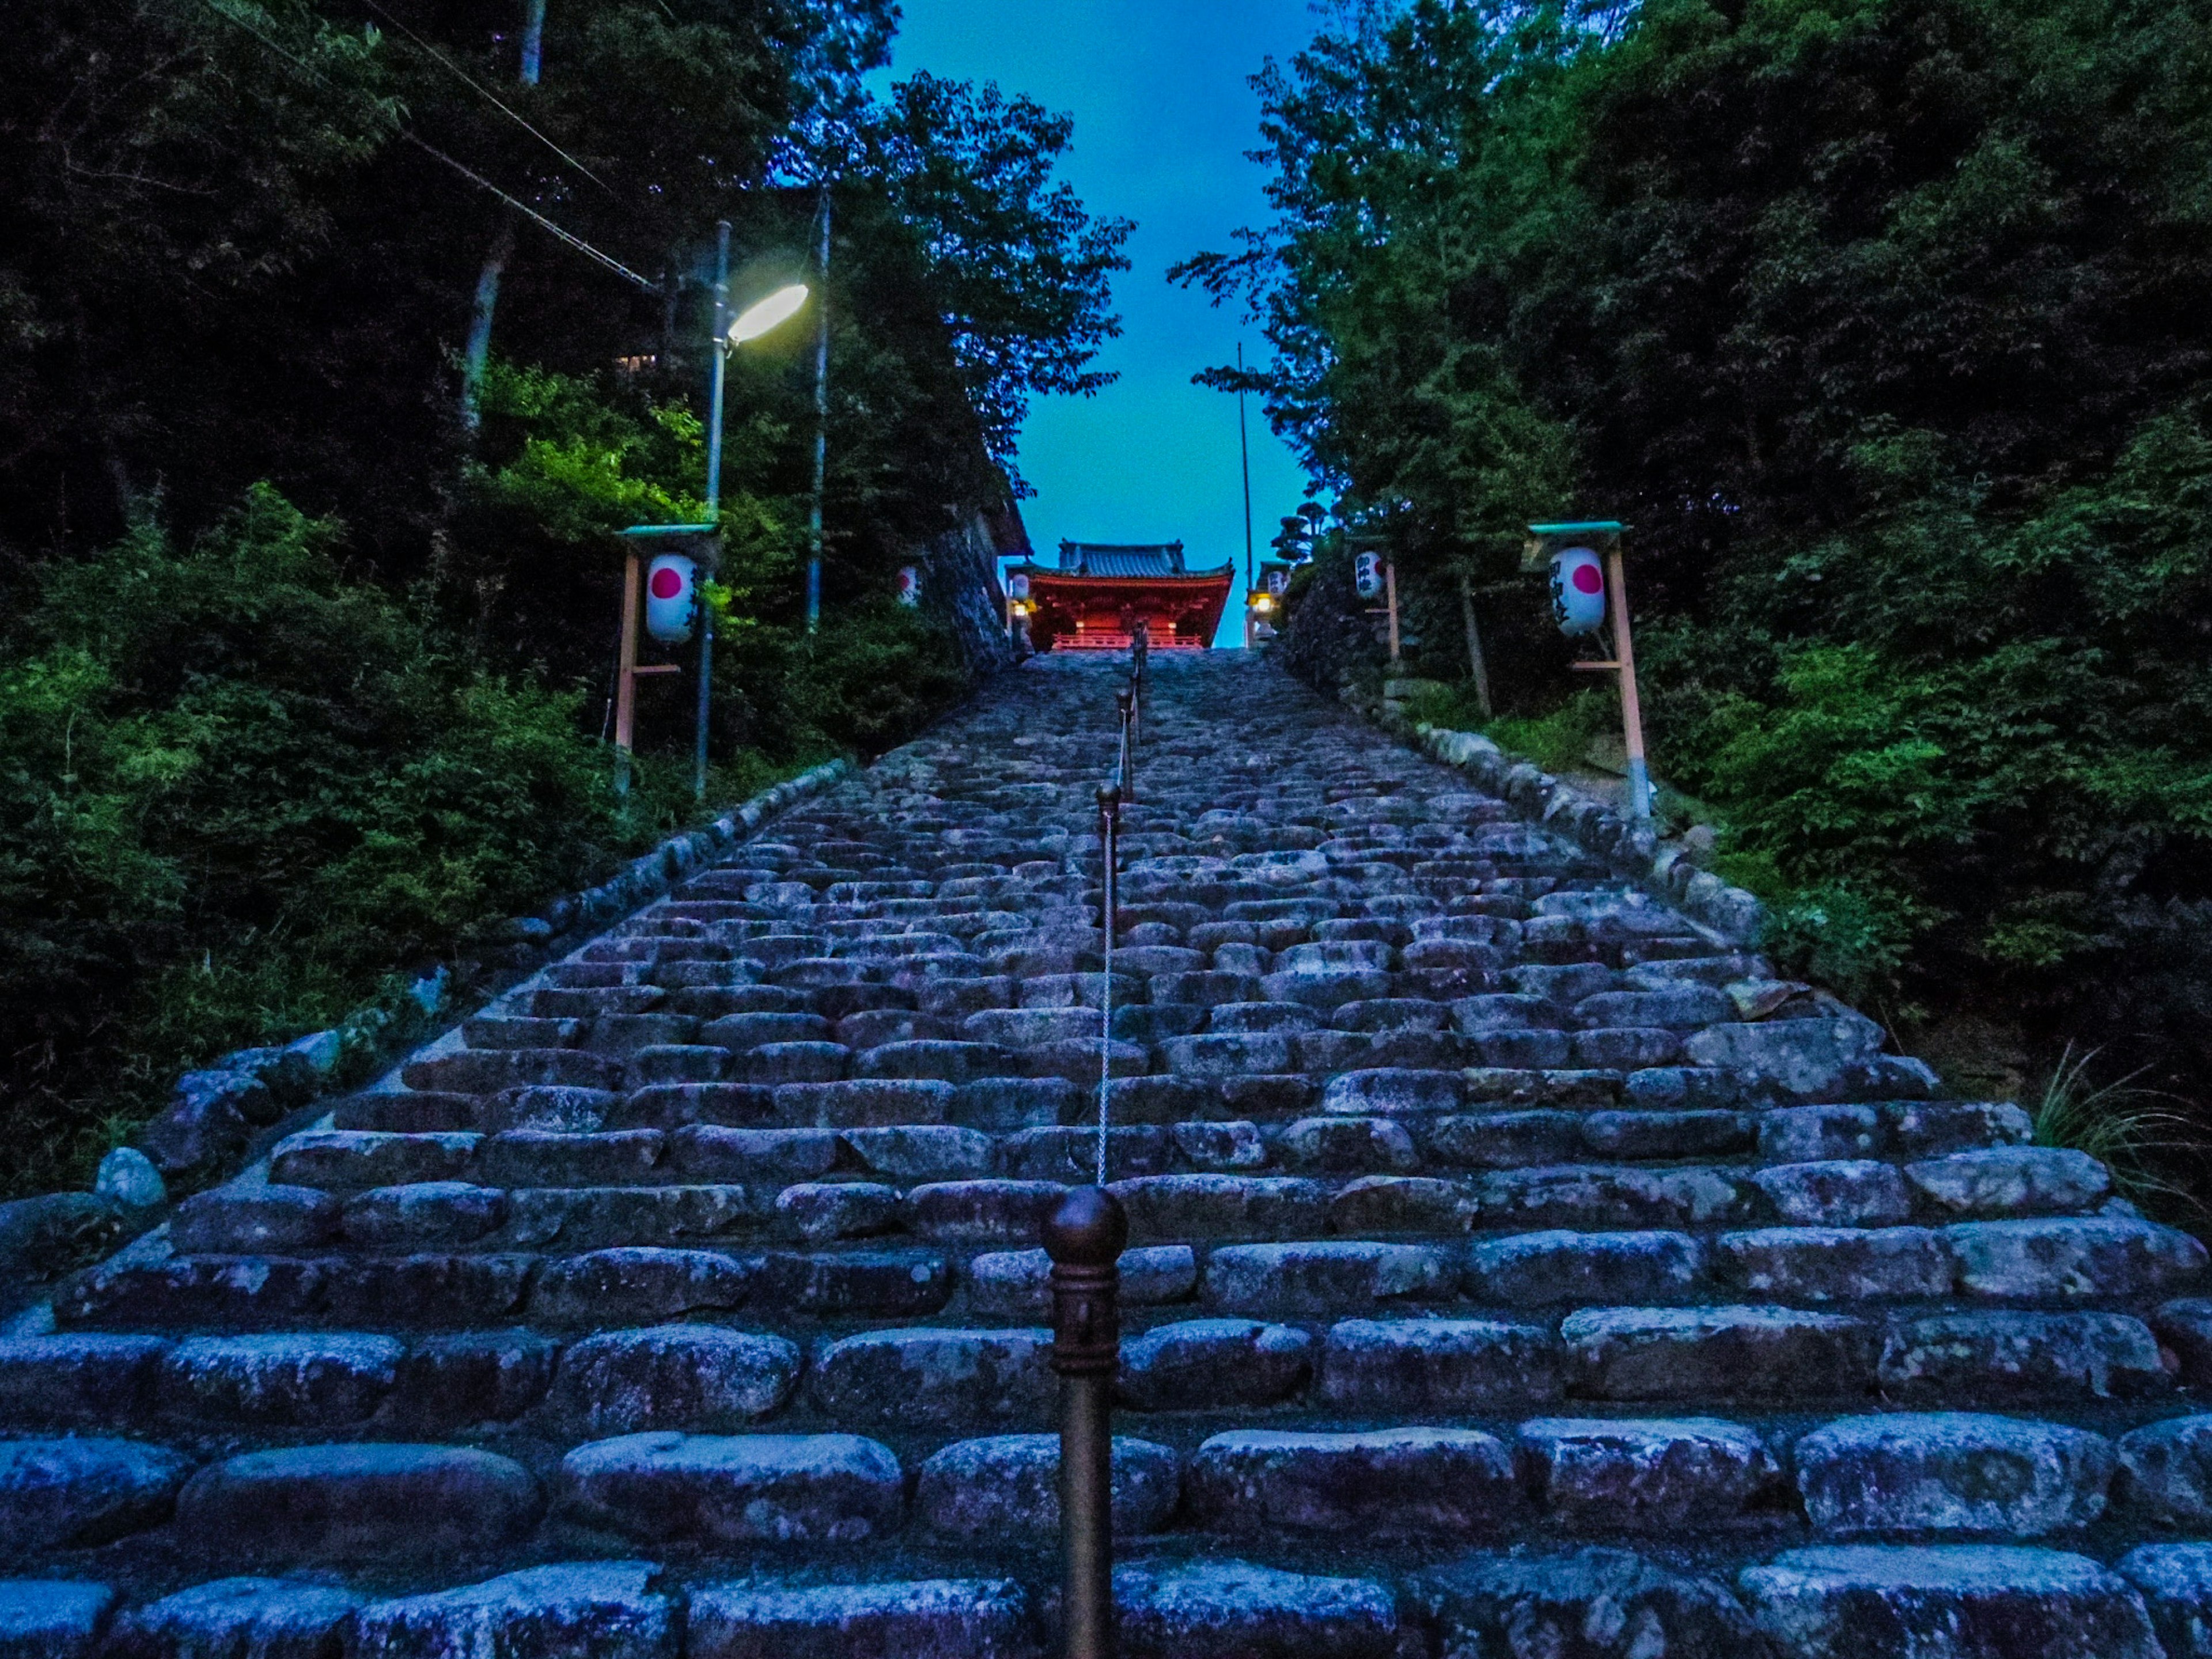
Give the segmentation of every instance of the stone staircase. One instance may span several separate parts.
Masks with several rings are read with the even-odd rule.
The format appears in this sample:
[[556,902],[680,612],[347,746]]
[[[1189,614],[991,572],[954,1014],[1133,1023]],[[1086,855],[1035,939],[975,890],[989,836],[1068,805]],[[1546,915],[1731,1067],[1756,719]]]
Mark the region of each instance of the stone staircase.
[[[1679,1659],[1698,1655],[2142,1659],[2212,1650],[2212,1313],[2198,1243],[2139,1217],[2089,1158],[2034,1146],[2016,1105],[1942,1101],[1865,1019],[1701,930],[1432,764],[1242,656],[1162,657],[1125,840],[1124,927],[1115,952],[1109,1173],[1131,1218],[1115,1478],[1122,1652],[1188,1659]],[[1110,763],[1118,664],[1046,658],[536,978],[60,1293],[46,1325],[0,1342],[0,1659],[789,1659],[1038,1655],[1055,1644],[1055,1458],[1040,1217],[1093,1167],[1102,979],[1095,792]]]

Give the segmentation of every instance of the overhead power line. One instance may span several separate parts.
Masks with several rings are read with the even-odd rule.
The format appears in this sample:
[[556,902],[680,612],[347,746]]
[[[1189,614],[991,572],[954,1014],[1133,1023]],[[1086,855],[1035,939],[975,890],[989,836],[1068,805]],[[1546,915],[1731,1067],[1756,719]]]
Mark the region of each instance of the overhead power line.
[[614,190],[580,160],[568,152],[494,93],[469,75],[432,44],[423,39],[402,18],[376,0],[363,0],[369,8],[392,22],[410,41],[596,185],[612,196]]
[[[479,173],[417,136],[410,127],[397,125],[396,135],[509,205],[561,241],[648,292],[659,293],[659,286],[501,188]],[[363,96],[355,89],[343,87],[216,0],[202,0],[208,9],[263,45],[299,71],[342,97]]]

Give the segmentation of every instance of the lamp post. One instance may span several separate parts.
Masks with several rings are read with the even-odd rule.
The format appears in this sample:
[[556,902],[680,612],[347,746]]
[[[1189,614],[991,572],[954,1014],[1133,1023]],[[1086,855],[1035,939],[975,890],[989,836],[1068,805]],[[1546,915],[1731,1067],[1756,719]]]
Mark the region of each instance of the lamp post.
[[[809,295],[808,285],[795,283],[776,289],[729,320],[727,284],[730,224],[718,222],[712,374],[708,424],[704,522],[693,525],[633,526],[620,532],[627,541],[615,725],[617,794],[628,794],[633,749],[635,680],[644,674],[679,672],[673,665],[639,665],[636,660],[641,554],[637,544],[641,539],[669,536],[708,537],[718,532],[727,354],[741,344],[765,335],[800,310]],[[699,639],[695,748],[695,799],[703,799],[706,793],[712,656],[712,611],[702,595],[696,606]]]
[[1609,623],[1614,656],[1609,660],[1574,662],[1571,668],[1589,672],[1613,672],[1619,674],[1631,817],[1644,821],[1651,817],[1651,790],[1645,752],[1626,586],[1623,541],[1627,527],[1618,520],[1529,524],[1522,568],[1535,574],[1551,566],[1555,612],[1564,630],[1572,636],[1594,632],[1600,621]]

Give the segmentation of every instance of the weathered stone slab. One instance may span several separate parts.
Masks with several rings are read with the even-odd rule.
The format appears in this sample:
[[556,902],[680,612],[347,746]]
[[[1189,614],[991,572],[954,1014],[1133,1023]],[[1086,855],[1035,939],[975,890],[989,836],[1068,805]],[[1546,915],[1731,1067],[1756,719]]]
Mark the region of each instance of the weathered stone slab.
[[118,1618],[105,1648],[111,1659],[328,1659],[337,1651],[363,1596],[343,1588],[300,1581],[246,1577],[226,1578],[192,1587],[125,1613]]
[[2147,1222],[2112,1218],[2075,1218],[1962,1223],[1943,1229],[1958,1261],[1960,1287],[1970,1295],[1997,1299],[2062,1300],[2155,1295],[2182,1289],[2202,1278],[2207,1258],[2205,1248],[2188,1234]]
[[1193,1456],[1185,1484],[1197,1523],[1235,1533],[1279,1530],[1367,1536],[1437,1534],[1456,1536],[1497,1530],[1510,1522],[1518,1506],[1511,1452],[1497,1437],[1469,1429],[1399,1428],[1358,1433],[1297,1433],[1245,1430],[1213,1436]]
[[290,1135],[279,1143],[271,1156],[269,1177],[271,1185],[349,1191],[416,1182],[465,1179],[481,1137],[472,1133],[404,1133],[337,1130],[313,1130]]
[[1996,1403],[2133,1397],[2164,1389],[2172,1382],[2161,1364],[2158,1344],[2148,1328],[2134,1316],[2098,1313],[1987,1312],[1939,1315],[1899,1322],[1885,1338],[1877,1375],[1884,1391],[1905,1399],[1947,1403],[1964,1399]]
[[1835,1303],[1942,1297],[1950,1291],[1954,1264],[1940,1235],[1927,1229],[1903,1226],[1872,1228],[1799,1226],[1724,1233],[1714,1243],[1712,1258],[1716,1277],[1733,1289],[1755,1297],[1794,1303]]
[[2021,1659],[2021,1656],[2076,1656],[2089,1659],[2160,1659],[2160,1650],[2140,1598],[2126,1581],[2082,1556],[2043,1549],[1997,1546],[1917,1547],[1830,1546],[1787,1551],[1770,1565],[1749,1567],[1740,1577],[1739,1586],[1759,1627],[1793,1659]]
[[2120,1439],[2118,1454],[2124,1473],[2118,1486],[2118,1502],[2131,1515],[2157,1522],[2201,1528],[2212,1520],[2212,1416],[2195,1415],[2168,1419],[2135,1430]]
[[2032,1537],[2091,1523],[2103,1513],[2116,1461],[2112,1443],[2100,1436],[2072,1428],[1973,1413],[1940,1412],[1912,1414],[1881,1414],[1839,1419],[1802,1437],[1795,1449],[1795,1462],[1808,1515],[1817,1532],[1844,1537],[1888,1533],[1975,1533]]
[[1787,1512],[1790,1493],[1777,1459],[1756,1433],[1737,1424],[1714,1419],[1537,1419],[1521,1424],[1518,1445],[1527,1484],[1546,1516],[1573,1531],[1633,1531],[1662,1535],[1773,1522]]
[[1711,1579],[1680,1574],[1625,1550],[1590,1547],[1564,1554],[1471,1554],[1451,1566],[1426,1572],[1415,1581],[1409,1597],[1437,1626],[1448,1654],[1538,1659],[1764,1659],[1764,1641],[1729,1588]]
[[191,1466],[187,1458],[164,1448],[119,1438],[88,1437],[0,1442],[0,1553],[23,1553],[103,1543],[158,1523],[166,1517]]
[[1302,1576],[1233,1560],[1196,1564],[1132,1564],[1115,1568],[1113,1579],[1119,1650],[1128,1659],[1389,1659],[1396,1650],[1399,1626],[1393,1599],[1388,1589],[1371,1579]]
[[1324,1182],[1306,1179],[1200,1174],[1152,1176],[1113,1182],[1109,1188],[1127,1211],[1132,1239],[1139,1242],[1187,1242],[1212,1238],[1268,1239],[1310,1236],[1324,1231],[1330,1190]]
[[317,1252],[338,1237],[341,1212],[338,1198],[314,1186],[278,1184],[253,1188],[226,1187],[186,1198],[171,1219],[172,1248],[183,1254],[253,1255]]
[[1262,1407],[1278,1404],[1301,1392],[1311,1375],[1318,1344],[1310,1334],[1297,1327],[1241,1319],[1200,1319],[1160,1325],[1122,1340],[1119,1392],[1126,1405],[1142,1411],[1212,1409],[1225,1407]]
[[592,1443],[570,1451],[560,1468],[561,1501],[568,1513],[586,1523],[645,1541],[696,1540],[717,1543],[838,1541],[855,1542],[886,1534],[898,1525],[903,1497],[899,1464],[887,1446],[850,1434],[702,1436],[657,1431]]
[[539,1277],[530,1304],[534,1319],[557,1325],[597,1327],[668,1323],[697,1311],[732,1310],[743,1304],[762,1272],[762,1260],[713,1251],[635,1247],[604,1249],[549,1261]]
[[359,1422],[373,1413],[393,1385],[404,1350],[402,1343],[390,1337],[354,1334],[270,1334],[189,1338],[163,1355],[158,1389],[163,1409],[182,1417],[283,1427],[326,1428]]
[[540,1402],[554,1375],[558,1348],[550,1339],[527,1331],[511,1329],[445,1334],[418,1339],[410,1346],[386,1411],[392,1422],[413,1429],[445,1431],[467,1425],[510,1421]]
[[913,1580],[781,1588],[750,1583],[695,1587],[690,1591],[684,1647],[690,1659],[1032,1659],[1036,1651],[1028,1627],[1026,1599],[1021,1587],[1011,1580]]
[[871,1175],[896,1184],[957,1181],[982,1177],[991,1172],[991,1140],[979,1131],[956,1126],[924,1123],[850,1129],[841,1137],[855,1158]]
[[1323,1314],[1362,1310],[1381,1301],[1437,1299],[1449,1295],[1455,1274],[1454,1263],[1446,1251],[1431,1246],[1346,1241],[1321,1241],[1313,1243],[1221,1246],[1209,1253],[1203,1273],[1202,1296],[1206,1306],[1222,1311],[1269,1315]]
[[2140,1591],[2166,1659],[2212,1659],[2212,1544],[2142,1545],[2127,1553],[2116,1565],[2116,1571]]
[[1668,1231],[1594,1232],[1549,1230],[1473,1241],[1468,1254],[1464,1283],[1470,1298],[1521,1307],[1555,1304],[1651,1304],[1686,1300],[1703,1286],[1705,1248],[1688,1234]]
[[429,1182],[373,1188],[355,1194],[345,1202],[341,1227],[348,1241],[364,1249],[417,1251],[448,1249],[468,1245],[495,1231],[506,1218],[507,1200],[505,1191],[463,1182]]
[[112,1427],[136,1420],[150,1408],[160,1363],[170,1345],[159,1337],[86,1333],[0,1339],[0,1420],[16,1425],[43,1423],[92,1424]]
[[1047,1365],[1050,1333],[1039,1328],[991,1330],[914,1328],[864,1333],[826,1344],[815,1356],[809,1385],[816,1405],[836,1422],[873,1425],[1024,1422],[1043,1419],[1054,1396],[1053,1379]]
[[1753,1172],[1751,1180],[1765,1194],[1783,1221],[1794,1225],[1817,1227],[1889,1227],[1908,1220],[1912,1201],[1895,1166],[1877,1160],[1844,1159],[1770,1166]]
[[1844,1316],[1763,1306],[1724,1306],[1692,1309],[1595,1309],[1569,1315],[1559,1333],[1577,1373],[1576,1390],[1590,1397],[1619,1401],[1753,1398],[1815,1398],[1861,1394],[1871,1378],[1873,1334],[1862,1321]]
[[104,1583],[60,1580],[0,1580],[0,1659],[84,1659],[92,1652],[116,1593]]
[[[1059,1494],[1060,1448],[1056,1432],[993,1437],[955,1442],[932,1455],[921,1469],[915,1496],[915,1515],[923,1525],[942,1536],[970,1540],[1056,1538],[1060,1522]],[[1177,1501],[1182,1460],[1170,1447],[1117,1435],[1112,1441],[1111,1523],[1116,1535],[1135,1536],[1163,1529]]]
[[348,1647],[352,1659],[674,1659],[678,1645],[676,1611],[670,1597],[649,1587],[660,1569],[653,1562],[591,1560],[530,1568],[464,1588],[373,1603],[359,1610]]
[[752,1334],[715,1325],[677,1324],[593,1334],[564,1351],[547,1403],[549,1411],[571,1430],[594,1437],[656,1430],[709,1430],[735,1426],[774,1413],[789,1397],[802,1359],[798,1346],[780,1336]]
[[471,1449],[403,1443],[318,1445],[246,1454],[203,1469],[186,1484],[177,1502],[178,1533],[197,1549],[224,1560],[341,1561],[401,1556],[430,1559],[478,1553],[514,1540],[534,1520],[539,1505],[537,1483],[521,1466],[504,1457]]
[[1327,1333],[1321,1364],[1320,1397],[1335,1409],[1364,1413],[1473,1414],[1558,1397],[1561,1378],[1559,1351],[1546,1327],[1476,1320],[1421,1319],[1376,1321],[1354,1319],[1338,1322]]
[[2077,1212],[2089,1210],[2111,1193],[2111,1177],[2102,1164],[2087,1154],[2068,1147],[2008,1146],[1962,1152],[1906,1165],[1904,1173],[1918,1199],[1933,1212],[1948,1218],[1979,1217],[2014,1218],[2035,1214]]

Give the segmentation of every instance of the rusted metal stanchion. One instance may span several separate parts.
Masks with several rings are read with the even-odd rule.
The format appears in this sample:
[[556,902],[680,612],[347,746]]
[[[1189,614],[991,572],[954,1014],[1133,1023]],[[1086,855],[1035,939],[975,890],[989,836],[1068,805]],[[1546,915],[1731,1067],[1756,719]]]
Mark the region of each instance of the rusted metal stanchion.
[[1138,696],[1133,679],[1131,685],[1116,694],[1116,705],[1121,722],[1118,780],[1123,800],[1134,801],[1133,776],[1135,750],[1133,724],[1136,718]]
[[1128,1232],[1124,1208],[1102,1185],[1072,1188],[1044,1225],[1042,1243],[1052,1261],[1054,1340],[1050,1364],[1060,1377],[1060,1455],[1059,1478],[1064,1566],[1063,1613],[1066,1659],[1110,1659],[1114,1646],[1111,1569],[1111,1402],[1119,1360],[1118,1263]]

